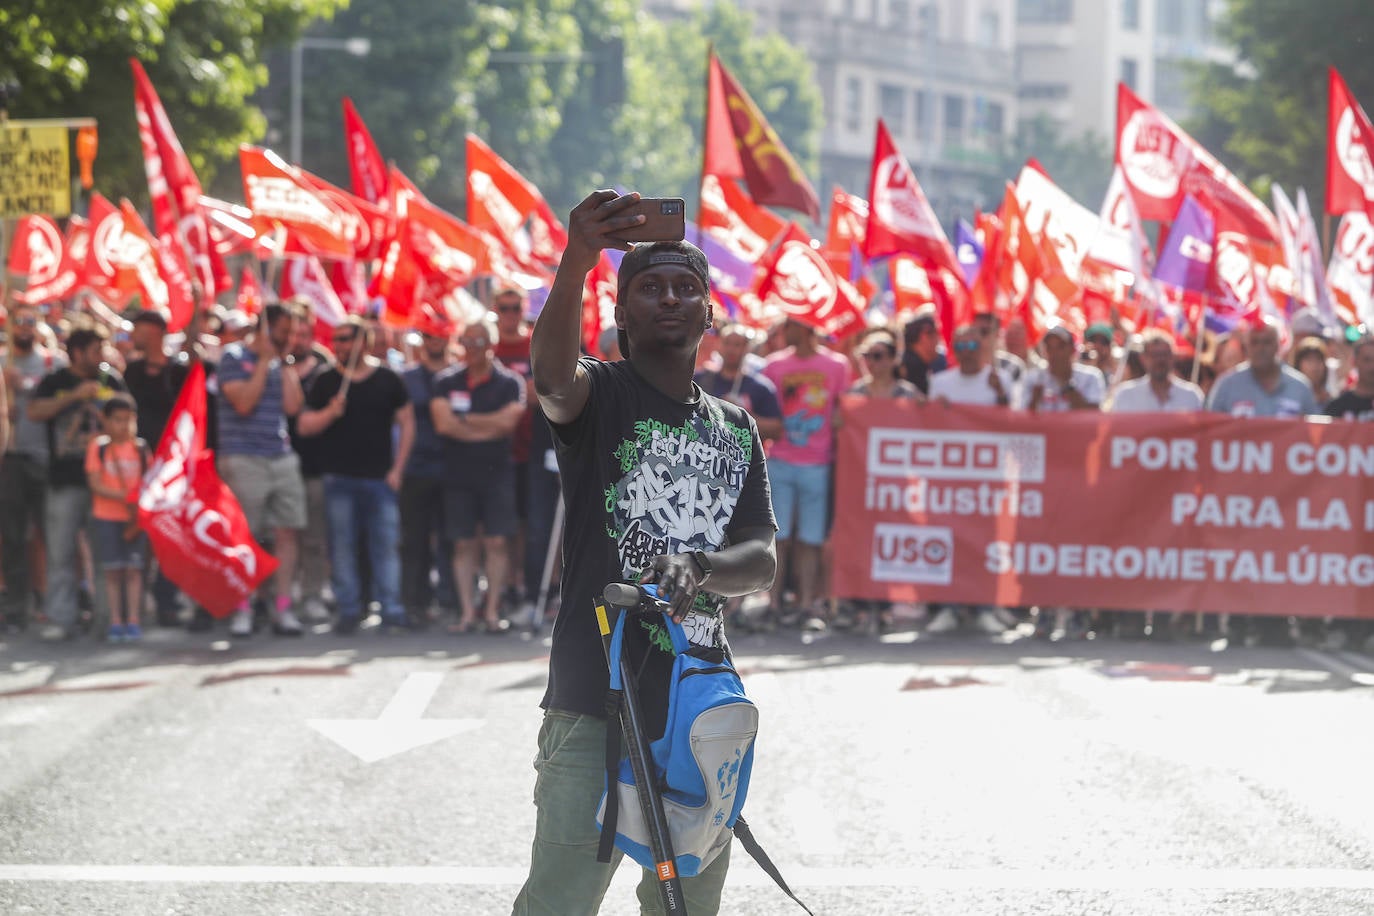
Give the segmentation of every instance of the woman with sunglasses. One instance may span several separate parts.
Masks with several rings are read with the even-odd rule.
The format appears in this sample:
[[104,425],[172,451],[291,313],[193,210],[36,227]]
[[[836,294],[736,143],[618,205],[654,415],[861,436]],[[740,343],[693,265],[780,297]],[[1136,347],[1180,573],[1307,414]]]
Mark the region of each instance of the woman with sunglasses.
[[925,397],[914,384],[900,377],[901,366],[895,336],[886,330],[872,332],[862,341],[858,352],[864,375],[849,389],[848,393],[881,399],[886,398],[924,401]]

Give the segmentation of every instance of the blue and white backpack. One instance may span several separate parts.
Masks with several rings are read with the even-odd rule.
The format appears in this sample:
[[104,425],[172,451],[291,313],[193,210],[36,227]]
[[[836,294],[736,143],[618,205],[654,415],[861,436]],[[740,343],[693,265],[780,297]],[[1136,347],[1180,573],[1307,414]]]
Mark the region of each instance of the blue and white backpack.
[[[725,650],[692,645],[681,625],[665,613],[662,617],[675,654],[669,681],[666,724],[661,738],[650,742],[650,752],[668,826],[679,876],[695,877],[727,847],[733,835],[788,896],[807,910],[754,839],[741,813],[748,792],[759,720],[759,709],[746,695],[740,678]],[[609,862],[613,845],[644,868],[656,868],[629,758],[620,756],[619,703],[624,690],[620,661],[625,648],[625,625],[631,614],[622,613],[615,625],[610,646],[610,691],[608,697],[607,784],[595,817],[601,833],[598,861]]]

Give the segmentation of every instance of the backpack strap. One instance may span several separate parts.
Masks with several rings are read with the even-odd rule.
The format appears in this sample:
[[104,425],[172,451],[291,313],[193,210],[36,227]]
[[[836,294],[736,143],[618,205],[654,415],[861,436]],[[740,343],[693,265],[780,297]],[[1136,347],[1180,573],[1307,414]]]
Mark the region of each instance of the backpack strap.
[[733,833],[761,869],[773,879],[780,889],[810,916],[814,916],[811,911],[795,894],[790,888],[775,865],[755,839],[749,826],[741,814],[736,820]]

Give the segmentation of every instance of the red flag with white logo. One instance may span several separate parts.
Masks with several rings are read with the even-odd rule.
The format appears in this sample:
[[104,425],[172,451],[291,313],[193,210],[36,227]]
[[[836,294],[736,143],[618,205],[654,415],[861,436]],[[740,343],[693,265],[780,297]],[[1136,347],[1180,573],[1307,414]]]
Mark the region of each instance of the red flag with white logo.
[[1337,305],[1347,310],[1362,323],[1374,325],[1374,222],[1362,211],[1351,211],[1344,216],[1336,233],[1328,270],[1328,277]]
[[1218,231],[1230,230],[1275,243],[1280,240],[1277,219],[1251,191],[1204,148],[1160,111],[1142,100],[1123,84],[1118,84],[1116,161],[1143,220],[1170,221],[1186,195],[1191,193],[1216,218]]
[[343,109],[346,145],[350,171],[351,186],[354,194],[373,204],[384,208],[390,205],[391,193],[387,167],[366,125],[349,97],[343,97]]
[[793,223],[788,236],[778,245],[761,266],[762,276],[757,292],[765,310],[776,310],[786,317],[804,323],[835,339],[840,339],[865,328],[864,305],[857,291],[847,280],[837,277],[814,243]]
[[[356,195],[352,194],[301,168],[300,175],[335,207],[344,219],[344,233],[353,248],[355,257],[366,261],[383,256],[390,241],[395,232],[395,220],[389,211],[390,201],[386,207],[372,203]],[[289,254],[292,246],[288,243]],[[299,253],[311,253],[303,250]]]
[[[118,308],[123,307],[131,297],[137,286],[125,250],[124,217],[122,211],[96,191],[92,195],[88,211],[90,225],[84,282],[103,302]],[[139,248],[135,238],[133,248]]]
[[205,449],[206,397],[204,368],[200,362],[193,364],[138,493],[138,523],[148,535],[151,548],[169,579],[216,618],[231,614],[276,568],[278,563],[253,540],[246,518],[233,494],[217,475],[213,453]]
[[189,267],[182,244],[171,236],[156,237],[151,234],[129,201],[121,201],[123,227],[122,257],[129,268],[144,308],[162,310],[167,317],[169,332],[178,332],[186,326],[194,313],[195,304]]
[[1327,185],[1326,211],[1333,214],[1361,211],[1374,220],[1374,124],[1355,98],[1336,68],[1330,67],[1329,74]]
[[347,312],[318,258],[310,256],[288,258],[283,271],[280,286],[280,295],[283,300],[298,297],[310,302],[316,319],[317,335],[320,327],[331,328],[342,322],[346,316]]
[[784,220],[756,203],[731,179],[705,174],[702,179],[701,190],[700,227],[745,262],[756,265],[767,252],[772,242],[787,226]]
[[819,219],[820,210],[818,196],[797,163],[755,103],[712,52],[709,63],[703,175],[715,175],[723,181],[736,178],[744,180],[751,198],[760,205],[784,206],[806,214],[813,220]]
[[78,272],[67,255],[63,237],[57,225],[49,216],[30,215],[22,218],[16,226],[9,254],[8,268],[10,273],[25,277],[26,289],[13,295],[16,301],[33,304],[66,298],[72,294],[78,282]]
[[284,226],[305,251],[321,257],[346,259],[354,257],[354,247],[348,236],[349,218],[298,169],[288,164],[272,151],[244,144],[240,149],[240,159],[246,204],[253,214],[253,221],[260,234],[271,233],[277,225]]
[[834,187],[832,194],[826,238],[821,250],[824,256],[838,274],[847,277],[854,276],[854,261],[857,252],[861,258],[864,247],[870,210],[868,202],[862,198]]
[[912,169],[893,141],[884,122],[880,118],[878,122],[869,189],[869,210],[864,242],[864,255],[870,259],[901,252],[917,255],[962,277],[962,270],[952,247]]
[[236,305],[237,309],[250,317],[256,317],[262,309],[264,302],[256,265],[245,264],[241,272],[240,281],[236,297]]
[[555,266],[567,242],[567,233],[537,188],[475,135],[468,133],[466,145],[468,208],[468,223],[476,228],[490,231],[497,235],[522,264],[534,269],[537,265]]

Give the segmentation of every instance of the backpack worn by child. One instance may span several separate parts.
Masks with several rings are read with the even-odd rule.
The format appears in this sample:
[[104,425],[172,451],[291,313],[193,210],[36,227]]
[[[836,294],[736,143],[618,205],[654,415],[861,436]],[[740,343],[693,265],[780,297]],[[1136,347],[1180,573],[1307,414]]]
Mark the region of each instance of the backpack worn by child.
[[[758,708],[746,695],[734,665],[723,650],[691,645],[681,624],[662,614],[675,655],[668,685],[667,720],[662,737],[649,743],[679,876],[694,877],[710,865],[735,835],[763,870],[808,913],[754,839],[741,813],[749,788],[759,716]],[[609,862],[614,845],[642,866],[654,870],[649,830],[641,810],[630,760],[621,756],[620,707],[624,690],[638,687],[623,683],[620,660],[625,649],[625,626],[632,613],[623,612],[614,626],[610,649],[610,688],[607,704],[607,786],[596,814],[601,833],[598,861]]]

